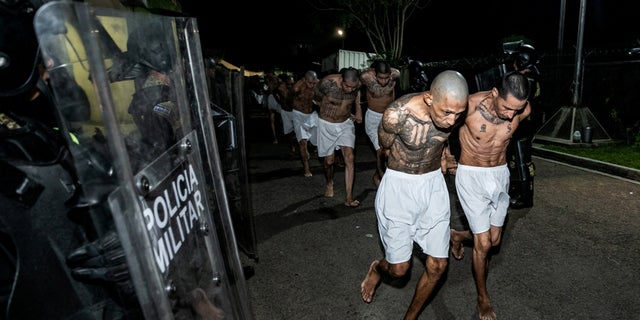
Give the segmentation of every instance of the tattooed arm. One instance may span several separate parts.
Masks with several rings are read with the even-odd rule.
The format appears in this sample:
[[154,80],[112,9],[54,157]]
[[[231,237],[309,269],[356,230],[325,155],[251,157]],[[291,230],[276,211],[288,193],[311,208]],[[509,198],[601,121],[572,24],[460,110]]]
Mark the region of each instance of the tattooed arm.
[[385,110],[378,129],[379,141],[382,148],[386,149],[390,149],[395,140],[396,136],[401,133],[403,125],[406,119],[407,112],[404,108],[412,98],[419,94],[414,93],[403,96],[390,104]]
[[[392,168],[400,166],[399,162],[402,161],[398,158],[398,154],[391,156],[393,144],[402,144],[403,142],[399,140],[398,136],[402,131],[403,124],[406,119],[406,111],[402,108],[411,97],[405,96],[396,101],[392,102],[384,112],[378,128],[378,136],[380,145],[387,157],[389,157],[388,161]],[[398,146],[393,147],[397,150]]]
[[384,113],[379,125],[378,130],[379,142],[382,148],[386,150],[391,148],[396,136],[400,129],[399,127],[398,114],[398,109],[396,108],[389,107]]
[[362,114],[362,110],[360,101],[361,99],[361,91],[359,90],[358,89],[354,103],[355,105],[355,113],[353,119],[353,120],[359,124],[361,124],[363,119]]

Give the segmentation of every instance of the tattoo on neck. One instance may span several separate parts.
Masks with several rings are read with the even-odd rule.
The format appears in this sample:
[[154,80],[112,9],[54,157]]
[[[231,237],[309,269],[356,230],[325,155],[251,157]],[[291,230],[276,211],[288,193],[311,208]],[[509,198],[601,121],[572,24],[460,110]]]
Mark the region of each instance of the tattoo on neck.
[[481,103],[476,108],[477,111],[479,111],[483,118],[489,122],[493,124],[499,124],[504,122],[505,120],[502,119],[491,113],[486,106]]

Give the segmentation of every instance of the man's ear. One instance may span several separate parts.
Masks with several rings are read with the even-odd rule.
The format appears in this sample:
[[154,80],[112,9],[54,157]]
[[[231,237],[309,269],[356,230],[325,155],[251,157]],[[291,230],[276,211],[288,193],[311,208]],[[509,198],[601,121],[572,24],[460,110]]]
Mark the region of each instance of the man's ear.
[[492,97],[494,98],[498,97],[499,93],[497,88],[495,87],[494,86],[491,90]]
[[433,106],[433,101],[431,93],[429,91],[425,91],[423,94],[423,98],[425,102],[429,107]]

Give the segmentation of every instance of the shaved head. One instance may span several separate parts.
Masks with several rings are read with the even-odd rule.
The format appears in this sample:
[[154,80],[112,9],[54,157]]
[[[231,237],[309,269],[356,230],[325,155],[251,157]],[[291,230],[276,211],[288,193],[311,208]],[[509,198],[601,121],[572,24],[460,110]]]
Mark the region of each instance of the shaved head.
[[466,101],[469,95],[468,86],[466,80],[462,74],[456,71],[451,70],[447,70],[438,74],[434,79],[430,87],[430,91],[435,102],[439,102],[446,98],[451,101]]
[[304,78],[308,81],[313,81],[318,79],[316,71],[310,70],[306,72]]

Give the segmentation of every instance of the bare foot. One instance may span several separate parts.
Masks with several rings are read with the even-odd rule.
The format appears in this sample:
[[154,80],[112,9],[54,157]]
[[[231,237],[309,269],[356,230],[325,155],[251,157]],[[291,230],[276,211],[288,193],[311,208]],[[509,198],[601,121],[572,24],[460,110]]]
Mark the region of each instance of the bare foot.
[[303,175],[306,177],[312,177],[312,173],[311,172],[307,172]]
[[361,284],[361,294],[363,301],[369,303],[371,302],[377,286],[380,280],[380,275],[377,271],[376,268],[379,263],[379,260],[374,260],[371,264],[369,269],[365,278]]
[[462,243],[462,239],[455,234],[455,230],[451,229],[451,241],[452,243],[451,248],[451,252],[455,259],[459,260],[463,259],[464,255],[464,248]]
[[326,186],[325,197],[333,197],[334,195],[333,185],[329,185],[329,184]]
[[360,202],[357,200],[350,200],[352,201],[347,200],[345,203],[345,206],[350,207],[355,207],[359,206]]
[[455,259],[459,260],[463,259],[464,255],[464,248],[462,244],[462,242],[452,240],[451,252]]
[[495,320],[498,318],[497,317],[491,306],[489,302],[481,304],[477,304],[478,319],[481,320]]
[[219,319],[224,319],[225,315],[224,311],[213,304],[208,298],[205,291],[203,289],[197,288],[190,292],[190,296],[186,299],[190,304],[193,309],[200,317],[200,319],[212,320]]

